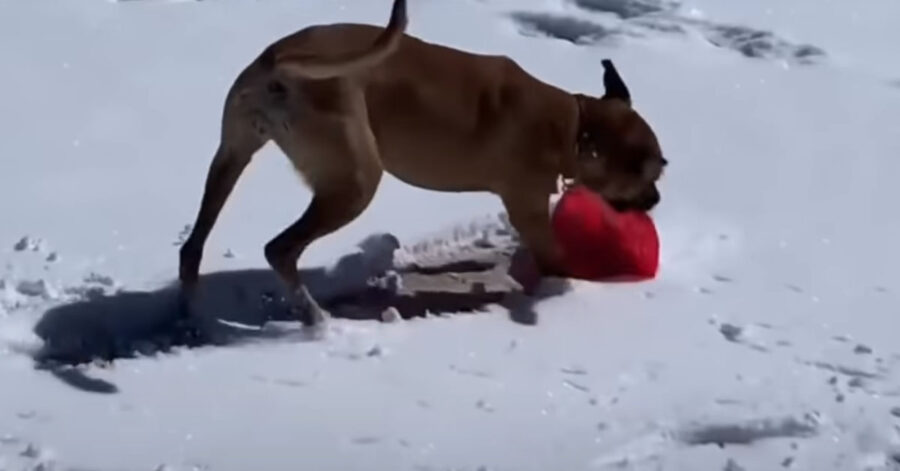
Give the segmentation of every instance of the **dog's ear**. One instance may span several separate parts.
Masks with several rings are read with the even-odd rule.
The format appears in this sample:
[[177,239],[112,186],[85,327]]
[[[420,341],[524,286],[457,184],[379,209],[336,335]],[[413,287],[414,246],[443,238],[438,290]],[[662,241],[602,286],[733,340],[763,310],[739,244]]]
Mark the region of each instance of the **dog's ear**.
[[605,90],[605,94],[603,98],[615,99],[619,99],[631,104],[631,98],[630,93],[612,61],[608,59],[602,59],[602,65],[604,69],[604,74],[603,78]]

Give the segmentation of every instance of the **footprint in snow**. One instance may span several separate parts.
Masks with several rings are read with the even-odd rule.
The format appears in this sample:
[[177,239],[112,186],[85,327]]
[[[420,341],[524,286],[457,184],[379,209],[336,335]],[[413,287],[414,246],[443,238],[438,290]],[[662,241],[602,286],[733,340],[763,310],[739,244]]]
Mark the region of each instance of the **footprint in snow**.
[[29,443],[19,454],[23,457],[34,459],[38,458],[41,454],[40,448],[33,444]]
[[358,445],[372,445],[377,444],[381,442],[381,438],[374,436],[365,436],[361,437],[358,437],[351,440],[353,444]]
[[[642,434],[624,443],[611,442],[603,445],[603,454],[593,459],[591,463],[596,469],[650,469],[647,464],[658,461],[660,457],[670,446],[670,439],[667,433],[655,430],[648,433]],[[658,469],[657,465],[651,469]]]
[[297,388],[304,387],[308,385],[308,383],[299,380],[285,379],[273,379],[273,384],[281,385],[288,387]]
[[304,381],[294,379],[284,378],[271,378],[263,376],[258,375],[254,375],[250,377],[253,380],[265,384],[273,384],[287,387],[298,388],[304,387],[308,385],[308,383]]
[[29,236],[24,236],[16,242],[13,246],[13,250],[17,252],[24,252],[26,251],[37,252],[41,251],[45,249],[45,243],[42,239],[38,238],[34,238]]
[[106,287],[113,287],[115,284],[115,280],[111,276],[103,275],[99,274],[95,272],[91,272],[86,276],[84,277],[83,281],[88,284],[93,284],[100,285]]
[[725,339],[731,342],[736,343],[740,343],[742,339],[743,332],[743,328],[732,324],[724,323],[719,326],[719,330]]
[[327,357],[337,358],[354,361],[359,361],[368,358],[376,358],[385,356],[385,352],[383,348],[377,344],[363,351],[347,350],[342,349],[330,350],[326,352]]
[[726,284],[735,282],[733,278],[726,275],[720,274],[714,274],[712,278],[713,278],[713,280],[719,283]]
[[494,412],[495,410],[494,406],[484,400],[478,400],[476,403],[476,408],[483,411],[490,413]]
[[715,292],[713,290],[707,287],[703,286],[696,288],[696,291],[700,294],[707,295],[711,295]]
[[870,347],[862,344],[858,344],[853,350],[855,354],[860,355],[869,355],[873,353],[873,349]]
[[63,293],[78,300],[94,300],[106,296],[110,290],[116,286],[116,280],[109,276],[91,272],[83,278],[83,285],[69,286],[62,289]]
[[[741,345],[756,351],[763,353],[769,353],[769,348],[753,340],[753,331],[731,323],[723,323],[718,326],[719,333],[729,342]],[[767,328],[766,326],[757,325],[755,327]],[[781,341],[782,346],[786,341]]]
[[705,445],[717,445],[721,447],[728,445],[748,445],[763,440],[777,438],[811,438],[819,433],[819,421],[813,416],[808,414],[800,418],[794,417],[772,418],[765,418],[741,422],[710,424],[702,424],[684,428],[676,434],[679,440],[688,445],[696,446]]
[[587,370],[581,367],[577,366],[573,366],[569,367],[564,367],[560,369],[561,372],[568,375],[583,376],[588,374]]
[[563,384],[571,389],[586,393],[592,392],[589,387],[578,382],[570,380],[563,380]]
[[857,368],[821,361],[806,361],[801,363],[811,367],[853,378],[858,378],[862,380],[879,380],[883,379],[883,375],[879,372],[872,372]]
[[788,283],[790,284],[785,284],[785,288],[792,292],[799,294],[803,294],[804,293],[804,289],[797,285]]
[[492,379],[495,375],[489,372],[484,371],[475,369],[466,368],[462,368],[451,364],[449,368],[452,371],[460,375],[474,377],[484,379]]
[[728,459],[723,469],[723,471],[746,471],[746,468],[745,468],[740,465],[735,461],[732,459]]
[[16,291],[20,294],[27,297],[54,298],[56,297],[56,292],[49,284],[49,283],[42,279],[36,280],[21,280],[16,286]]
[[64,292],[69,295],[81,300],[94,300],[102,297],[106,295],[105,291],[102,287],[92,286],[74,286],[65,288]]

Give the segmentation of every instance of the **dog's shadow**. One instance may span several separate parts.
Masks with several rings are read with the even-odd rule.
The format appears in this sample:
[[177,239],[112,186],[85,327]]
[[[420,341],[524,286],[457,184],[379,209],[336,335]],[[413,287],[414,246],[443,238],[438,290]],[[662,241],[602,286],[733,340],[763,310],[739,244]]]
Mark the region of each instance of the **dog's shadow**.
[[[57,306],[47,311],[33,329],[45,343],[34,355],[38,367],[48,370],[73,387],[94,392],[115,392],[115,386],[83,376],[74,366],[97,360],[109,361],[164,352],[176,347],[224,346],[256,341],[309,341],[317,338],[302,328],[286,302],[282,285],[270,269],[252,269],[211,273],[201,277],[192,310],[195,321],[188,326],[182,322],[178,286],[173,284],[154,291],[117,293]],[[539,300],[564,293],[569,288],[566,282],[544,283],[541,290],[533,296],[525,296],[515,290],[445,290],[401,291],[369,282],[393,269],[393,252],[399,245],[393,236],[380,234],[363,241],[358,252],[344,256],[332,267],[307,269],[302,272],[303,279],[313,297],[336,318],[360,320],[383,320],[384,311],[392,306],[405,319],[437,314],[483,311],[493,305],[505,306],[515,322],[532,323],[537,321],[532,306]],[[444,267],[429,267],[427,276],[458,275],[461,269],[484,270],[483,266],[462,267],[458,263]]]

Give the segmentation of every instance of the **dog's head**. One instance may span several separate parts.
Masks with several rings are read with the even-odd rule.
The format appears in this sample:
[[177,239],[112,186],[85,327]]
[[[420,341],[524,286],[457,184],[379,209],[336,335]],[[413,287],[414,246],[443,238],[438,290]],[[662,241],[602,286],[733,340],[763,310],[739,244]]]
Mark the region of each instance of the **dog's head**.
[[579,105],[579,129],[577,137],[576,165],[580,182],[600,194],[618,211],[635,210],[648,211],[659,203],[661,197],[656,184],[667,164],[655,134],[648,124],[632,107],[630,93],[610,60],[603,60],[605,95],[599,98],[576,94]]

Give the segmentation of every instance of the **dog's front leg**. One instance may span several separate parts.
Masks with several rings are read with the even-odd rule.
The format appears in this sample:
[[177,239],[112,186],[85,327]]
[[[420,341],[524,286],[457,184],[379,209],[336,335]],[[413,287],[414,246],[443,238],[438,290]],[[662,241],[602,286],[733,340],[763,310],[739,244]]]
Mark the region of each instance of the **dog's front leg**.
[[[528,192],[524,190],[506,194],[501,197],[508,214],[510,222],[519,234],[522,244],[531,254],[519,253],[511,270],[519,272],[513,274],[514,279],[518,274],[518,280],[526,294],[532,294],[537,287],[541,277],[562,275],[562,253],[556,241],[552,230],[549,207],[549,193],[538,191]],[[522,186],[528,190],[535,187]]]

